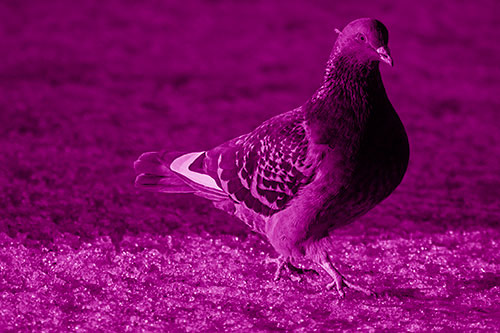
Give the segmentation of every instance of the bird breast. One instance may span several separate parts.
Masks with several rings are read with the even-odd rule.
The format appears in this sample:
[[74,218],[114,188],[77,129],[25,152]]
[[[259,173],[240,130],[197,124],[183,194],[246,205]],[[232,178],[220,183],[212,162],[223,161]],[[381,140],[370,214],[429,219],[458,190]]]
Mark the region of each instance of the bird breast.
[[[350,152],[354,155],[341,157],[337,155],[327,163],[336,163],[337,165],[327,167],[333,173],[328,177],[333,183],[325,185],[337,189],[337,192],[333,193],[325,200],[324,205],[318,214],[316,223],[317,227],[326,231],[340,227],[351,222],[368,211],[394,191],[401,181],[408,165],[409,153],[408,139],[403,126],[395,111],[391,107],[374,114],[368,121],[364,134],[359,143],[359,149]],[[334,173],[341,170],[342,175],[334,175]]]

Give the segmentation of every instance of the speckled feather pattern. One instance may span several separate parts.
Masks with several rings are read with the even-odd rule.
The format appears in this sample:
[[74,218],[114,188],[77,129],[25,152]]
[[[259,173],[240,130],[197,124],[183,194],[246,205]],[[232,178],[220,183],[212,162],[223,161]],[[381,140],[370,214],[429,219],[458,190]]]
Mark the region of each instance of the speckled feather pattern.
[[232,204],[220,205],[225,210],[238,216],[254,230],[261,233],[265,233],[265,222],[274,214],[286,208],[301,188],[310,182],[314,174],[314,165],[308,161],[308,150],[309,142],[306,133],[306,125],[302,109],[298,108],[270,119],[250,133],[237,138],[206,153],[205,172],[216,176],[216,180],[228,195]]

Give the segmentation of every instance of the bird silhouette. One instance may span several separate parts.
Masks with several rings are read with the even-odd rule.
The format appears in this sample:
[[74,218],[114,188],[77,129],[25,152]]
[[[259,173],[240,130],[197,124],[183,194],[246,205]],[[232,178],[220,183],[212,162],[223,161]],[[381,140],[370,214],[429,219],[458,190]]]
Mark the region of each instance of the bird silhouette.
[[371,290],[355,285],[345,278],[333,264],[326,249],[333,236],[333,231],[351,222],[371,209],[389,195],[400,183],[408,165],[409,147],[406,132],[387,95],[381,79],[379,62],[394,65],[388,46],[388,30],[379,20],[363,18],[350,22],[338,35],[326,67],[323,83],[313,96],[300,107],[267,120],[253,131],[235,138],[207,151],[185,153],[167,152],[150,152],[142,154],[134,164],[137,174],[136,187],[166,193],[191,193],[211,200],[216,207],[242,220],[253,230],[266,236],[278,254],[275,278],[279,278],[281,270],[294,259],[305,259],[322,267],[333,280],[327,287],[336,289],[342,299],[346,287],[368,294],[374,294]]

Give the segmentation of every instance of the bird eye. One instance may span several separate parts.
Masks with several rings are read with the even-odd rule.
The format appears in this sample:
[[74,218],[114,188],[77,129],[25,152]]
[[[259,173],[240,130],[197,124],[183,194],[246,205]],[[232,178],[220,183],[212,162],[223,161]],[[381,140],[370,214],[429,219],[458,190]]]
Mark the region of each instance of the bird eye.
[[361,34],[357,34],[359,35],[357,36],[360,41],[365,42],[366,42],[366,38],[363,34],[359,33]]

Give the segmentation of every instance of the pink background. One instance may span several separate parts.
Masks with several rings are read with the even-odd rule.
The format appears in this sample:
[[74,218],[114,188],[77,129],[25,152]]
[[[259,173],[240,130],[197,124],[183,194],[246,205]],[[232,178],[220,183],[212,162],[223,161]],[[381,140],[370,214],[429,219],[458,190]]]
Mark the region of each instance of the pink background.
[[[499,6],[497,1],[356,1],[276,1],[93,1],[1,1],[0,13],[0,328],[15,330],[158,330],[163,331],[264,330],[386,329],[416,331],[472,328],[490,330],[499,328],[500,111]],[[336,294],[325,290],[326,274],[305,273],[300,283],[285,278],[272,282],[273,266],[262,263],[267,255],[276,256],[269,244],[242,223],[214,209],[208,201],[192,196],[145,193],[134,190],[132,163],[141,152],[162,149],[203,150],[251,130],[267,118],[300,105],[319,87],[326,61],[335,38],[334,28],[341,28],[351,20],[368,16],[380,19],[387,26],[395,67],[381,66],[388,95],[404,123],[410,139],[411,157],[407,175],[395,193],[357,223],[337,231],[331,256],[345,274],[359,284],[372,287],[382,295],[378,300],[349,290],[345,300],[338,302]]]

